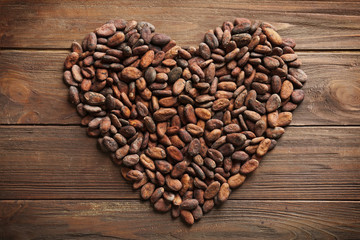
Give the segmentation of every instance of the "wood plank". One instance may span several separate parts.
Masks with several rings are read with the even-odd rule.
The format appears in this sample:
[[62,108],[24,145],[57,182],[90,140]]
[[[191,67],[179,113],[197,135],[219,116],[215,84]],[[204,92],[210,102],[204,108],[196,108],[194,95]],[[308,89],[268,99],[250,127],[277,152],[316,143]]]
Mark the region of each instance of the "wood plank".
[[[0,53],[0,98],[0,104],[3,116],[0,120],[0,124],[79,124],[80,120],[75,110],[67,101],[67,88],[62,80],[62,64],[67,52],[63,51],[32,51],[4,50]],[[351,52],[321,53],[298,53],[304,63],[304,68],[309,77],[309,81],[304,87],[306,98],[300,107],[296,111],[292,125],[360,125],[360,54]]]
[[312,202],[284,201],[228,201],[221,207],[212,211],[191,227],[182,224],[179,219],[172,220],[169,214],[156,214],[147,203],[129,200],[115,201],[111,200],[105,201],[58,201],[0,201],[0,207],[1,215],[0,236],[4,239],[140,239],[274,239],[358,239],[360,232],[360,202]]
[[[84,128],[73,126],[14,126],[8,127],[0,125],[0,152],[2,156],[0,162],[0,199],[94,199],[139,199],[139,192],[132,190],[130,185],[120,176],[119,169],[112,164],[107,155],[100,152],[96,147],[96,140],[86,137]],[[233,192],[230,199],[292,199],[299,200],[303,199],[318,200],[360,200],[360,150],[360,127],[289,127],[277,147],[262,160],[261,165],[248,179],[241,188]]]
[[67,53],[63,51],[0,51],[0,103],[2,115],[0,123],[4,124],[80,124],[80,119],[72,105],[68,101],[68,89],[63,82],[63,75],[62,70],[63,66],[63,62]]
[[154,24],[159,32],[168,34],[181,45],[191,45],[199,43],[203,35],[208,29],[213,29],[224,21],[231,20],[237,17],[246,17],[252,19],[258,19],[272,23],[277,28],[282,36],[296,39],[299,49],[360,49],[360,3],[356,1],[266,1],[257,2],[251,1],[229,1],[212,1],[206,4],[202,1],[175,1],[170,4],[166,1],[133,1],[129,0],[117,1],[106,1],[106,5],[101,1],[59,1],[52,0],[35,2],[21,1],[1,1],[0,6],[0,22],[5,23],[0,26],[0,48],[69,48],[72,40],[81,40],[84,35],[111,19],[122,18],[129,20],[134,19],[138,21],[148,21]]

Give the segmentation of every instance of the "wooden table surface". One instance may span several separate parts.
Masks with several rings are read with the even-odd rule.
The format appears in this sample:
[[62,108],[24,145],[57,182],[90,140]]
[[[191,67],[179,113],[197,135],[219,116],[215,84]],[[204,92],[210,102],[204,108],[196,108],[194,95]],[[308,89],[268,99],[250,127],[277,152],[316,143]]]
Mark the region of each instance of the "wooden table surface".
[[[360,14],[360,1],[354,1],[185,1],[79,1],[0,1],[0,239],[360,239]],[[73,40],[81,40],[86,34],[110,19],[119,18],[149,21],[155,25],[158,31],[168,34],[180,45],[197,45],[207,30],[236,17],[258,19],[272,23],[282,36],[294,38],[297,42],[297,50],[309,79],[305,87],[306,99],[295,113],[294,119],[274,151],[267,155],[258,170],[236,191],[224,205],[208,214],[198,223],[191,227],[185,226],[179,219],[173,220],[169,214],[154,213],[148,202],[139,201],[139,191],[133,191],[120,175],[107,156],[96,149],[96,140],[87,137],[74,108],[67,102],[67,89],[62,80],[62,64]]]

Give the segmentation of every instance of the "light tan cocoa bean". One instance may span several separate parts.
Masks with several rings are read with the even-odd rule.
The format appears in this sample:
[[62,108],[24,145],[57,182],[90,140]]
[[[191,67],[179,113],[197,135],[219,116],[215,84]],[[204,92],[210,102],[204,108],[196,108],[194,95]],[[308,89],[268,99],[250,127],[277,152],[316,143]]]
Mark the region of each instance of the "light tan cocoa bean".
[[242,175],[238,173],[232,176],[228,179],[228,183],[231,189],[232,188],[238,188],[245,180],[246,178],[247,177]]
[[267,138],[260,142],[260,143],[256,151],[256,154],[260,157],[264,156],[267,152],[270,146],[271,142],[272,141],[268,138]]
[[254,159],[251,159],[247,161],[241,166],[240,171],[241,174],[245,174],[245,175],[250,173],[257,169],[259,165],[259,164],[258,160]]
[[293,91],[293,86],[291,82],[287,80],[285,80],[282,85],[280,92],[280,96],[282,100],[288,99],[291,95]]
[[230,195],[231,191],[230,187],[228,183],[223,183],[220,188],[220,189],[218,193],[218,201],[222,203],[226,201]]
[[281,37],[274,29],[270,28],[263,28],[263,31],[267,37],[270,42],[275,45],[279,45],[278,46],[282,44],[282,42],[283,42]]

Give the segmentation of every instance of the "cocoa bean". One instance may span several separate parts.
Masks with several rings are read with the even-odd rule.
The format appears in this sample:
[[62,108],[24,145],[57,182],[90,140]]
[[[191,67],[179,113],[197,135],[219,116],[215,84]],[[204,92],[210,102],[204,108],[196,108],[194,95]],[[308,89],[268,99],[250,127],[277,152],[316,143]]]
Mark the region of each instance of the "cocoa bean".
[[128,155],[123,158],[123,164],[128,167],[131,167],[136,165],[139,161],[139,156],[136,154],[131,154],[133,155]]
[[126,146],[121,147],[118,149],[117,149],[115,153],[116,159],[120,160],[128,154],[130,148],[129,145],[124,145]]
[[283,42],[281,37],[280,36],[274,29],[270,28],[263,28],[263,30],[266,36],[270,42],[276,46],[277,45],[281,45],[282,43]]
[[106,148],[107,149],[112,152],[114,152],[118,149],[118,145],[116,141],[112,138],[107,136],[105,136],[103,140],[103,143]]
[[153,183],[149,183],[149,182],[145,184],[141,189],[141,198],[144,200],[148,200],[152,195],[155,189],[155,185]]
[[163,198],[160,198],[154,205],[154,209],[160,212],[166,212],[170,211],[171,207],[171,204],[166,202]]
[[143,173],[137,170],[130,170],[126,175],[126,177],[133,181],[137,181],[141,180],[144,176]]
[[[165,191],[163,187],[158,187],[160,188],[156,188],[153,192],[150,198],[150,202],[152,203],[156,203],[162,196],[164,192]],[[160,202],[159,205],[161,206],[159,206],[160,208],[163,203],[161,202]]]
[[156,34],[152,37],[151,42],[151,43],[155,45],[159,45],[161,46],[165,45],[170,41],[170,37],[164,34]]
[[92,92],[89,91],[84,94],[84,100],[85,100],[87,104],[92,105],[99,105],[104,104],[106,99],[105,96],[100,93]]
[[194,156],[199,154],[201,149],[201,144],[199,140],[199,139],[196,138],[192,140],[189,144],[188,149],[188,153],[190,156]]
[[215,181],[209,185],[205,191],[204,196],[205,199],[211,199],[215,197],[218,193],[220,189],[220,183],[217,181]]
[[231,189],[232,188],[236,188],[238,187],[245,181],[246,177],[238,173],[239,174],[236,174],[232,176],[228,179],[228,183]]
[[173,146],[169,146],[166,150],[168,156],[175,160],[175,161],[179,161],[178,162],[183,160],[183,158],[184,158],[182,153],[181,152],[177,147]]
[[180,213],[181,218],[186,222],[184,223],[190,224],[188,225],[193,225],[194,223],[194,218],[191,212],[186,210],[181,210]]
[[156,111],[153,115],[155,121],[162,122],[163,122],[169,119],[175,115],[177,114],[177,113],[176,109],[172,108],[160,108],[160,109]]
[[180,180],[171,178],[168,174],[165,178],[166,182],[166,184],[169,188],[170,189],[173,191],[180,191],[181,187],[182,189],[182,184]]
[[199,203],[196,199],[189,199],[184,201],[180,204],[180,208],[184,210],[193,210],[198,207]]
[[228,183],[223,183],[220,188],[219,192],[218,193],[218,201],[222,203],[226,201],[229,198],[231,191],[230,187]]
[[248,174],[254,171],[259,165],[259,164],[258,160],[254,159],[251,159],[247,161],[241,166],[240,171],[241,174]]

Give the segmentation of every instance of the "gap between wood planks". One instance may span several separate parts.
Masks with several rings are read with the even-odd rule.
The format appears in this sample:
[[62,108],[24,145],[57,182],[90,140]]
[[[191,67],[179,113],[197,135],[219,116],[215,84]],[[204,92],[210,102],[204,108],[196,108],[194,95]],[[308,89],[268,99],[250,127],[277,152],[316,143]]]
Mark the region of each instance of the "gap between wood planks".
[[[35,126],[33,127],[42,126],[60,126],[58,127],[67,126],[77,126],[85,128],[87,127],[80,124],[66,124],[68,123],[60,124],[56,124],[48,123],[50,124],[44,123],[29,124],[19,123],[20,124],[14,123],[12,124],[0,123],[0,126],[6,126],[10,127],[15,126]],[[299,128],[308,127],[306,128],[312,127],[316,128],[321,127],[338,127],[347,128],[356,127],[360,127],[360,125],[324,125],[326,124],[320,125],[313,125],[310,124],[306,125],[289,125],[284,128],[291,127]]]
[[[249,199],[243,199],[231,198],[231,195],[230,197],[226,202],[232,201],[241,202],[245,202],[243,203],[250,202],[252,203],[257,202],[265,202],[269,203],[273,202],[274,203],[282,202],[305,203],[319,202],[326,203],[359,203],[360,201],[360,200],[352,199],[346,199],[342,200],[338,199],[285,199],[287,198],[281,199],[255,199],[257,198]],[[0,199],[0,203],[4,201],[60,201],[114,201],[137,201],[145,203],[146,203],[150,202],[147,200],[143,200],[139,197],[135,198],[28,198],[24,199],[14,198],[4,198]]]
[[[0,51],[6,50],[21,51],[40,51],[38,52],[45,51],[52,51],[56,52],[61,51],[70,51],[70,45],[69,43],[69,48],[42,48],[22,47],[0,47]],[[296,54],[296,52],[309,53],[317,53],[315,52],[324,53],[330,53],[334,52],[335,53],[339,53],[343,52],[344,53],[348,52],[355,53],[360,53],[360,48],[358,49],[305,49],[298,49],[294,48]]]

